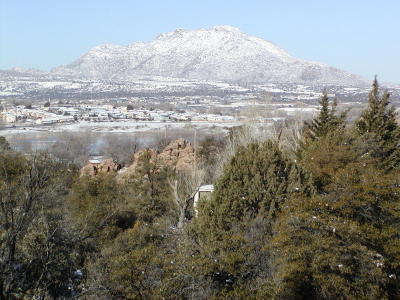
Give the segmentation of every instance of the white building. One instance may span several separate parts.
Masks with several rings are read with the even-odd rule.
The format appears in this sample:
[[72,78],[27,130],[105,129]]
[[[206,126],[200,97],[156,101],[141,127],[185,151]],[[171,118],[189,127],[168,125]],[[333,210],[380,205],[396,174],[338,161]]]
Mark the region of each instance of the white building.
[[2,113],[1,116],[2,114],[2,119],[7,123],[12,123],[16,122],[17,118],[17,116],[15,114],[11,113]]

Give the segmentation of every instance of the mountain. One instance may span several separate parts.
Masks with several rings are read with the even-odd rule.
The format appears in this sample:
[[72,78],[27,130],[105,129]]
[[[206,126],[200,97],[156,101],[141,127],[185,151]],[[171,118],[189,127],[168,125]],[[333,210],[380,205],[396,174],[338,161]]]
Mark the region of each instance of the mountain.
[[7,70],[0,70],[0,79],[2,79],[6,77],[15,76],[25,76],[36,77],[46,75],[48,74],[44,71],[36,69],[31,68],[29,69],[25,69],[17,67],[15,67]]
[[52,74],[109,80],[130,80],[143,75],[171,77],[189,79],[219,81],[239,83],[284,83],[346,85],[362,85],[366,83],[363,78],[327,65],[322,63],[297,59],[271,42],[245,34],[237,28],[226,26],[215,26],[210,29],[188,30],[178,29],[172,32],[159,35],[155,40],[147,43],[139,42],[127,46],[108,44],[97,46],[69,65],[57,67],[52,70]]

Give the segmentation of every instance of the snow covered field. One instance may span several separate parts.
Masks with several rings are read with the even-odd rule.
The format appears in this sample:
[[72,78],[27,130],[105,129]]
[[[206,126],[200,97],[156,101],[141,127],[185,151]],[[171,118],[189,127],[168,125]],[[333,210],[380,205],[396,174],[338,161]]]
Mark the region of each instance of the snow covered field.
[[207,136],[221,136],[226,135],[229,127],[240,125],[240,123],[223,123],[201,122],[148,122],[122,121],[117,122],[83,122],[71,124],[62,124],[54,126],[31,126],[0,129],[0,136],[5,136],[13,149],[24,151],[32,151],[50,149],[58,139],[62,137],[64,133],[72,133],[85,136],[89,131],[91,137],[96,139],[100,143],[106,138],[111,136],[122,137],[127,140],[132,139],[136,140],[142,145],[152,145],[163,139],[175,139],[179,137],[185,138],[193,143],[196,136],[198,142]]

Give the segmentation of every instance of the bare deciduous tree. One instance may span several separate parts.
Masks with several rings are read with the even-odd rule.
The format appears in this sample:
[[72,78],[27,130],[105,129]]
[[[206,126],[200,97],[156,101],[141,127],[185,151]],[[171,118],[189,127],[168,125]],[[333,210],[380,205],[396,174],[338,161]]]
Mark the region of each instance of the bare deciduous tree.
[[176,173],[176,175],[168,179],[169,184],[173,192],[173,200],[176,207],[178,211],[178,222],[177,226],[179,229],[183,228],[187,211],[192,200],[199,187],[202,183],[205,174],[204,170],[199,170],[194,167],[193,170],[184,172],[182,171]]
[[133,154],[139,149],[140,143],[136,137],[129,137],[122,135],[109,134],[102,137],[103,143],[102,147],[100,147],[100,153],[108,157],[110,157],[122,164],[126,165],[131,163]]
[[95,140],[94,134],[90,131],[86,131],[77,133],[71,132],[65,132],[59,133],[56,137],[56,142],[49,151],[49,152],[62,161],[72,163],[79,165],[83,165],[87,161],[89,157],[93,152],[93,147]]
[[232,131],[225,144],[225,148],[221,152],[217,154],[218,157],[215,169],[217,176],[221,174],[224,166],[233,156],[239,147],[247,145],[253,142],[261,142],[267,140],[267,139],[278,140],[280,147],[284,148],[290,152],[294,152],[298,148],[302,132],[302,129],[306,116],[300,113],[284,121],[276,121],[266,122],[261,120],[255,111],[253,117],[249,118],[247,122],[236,130]]

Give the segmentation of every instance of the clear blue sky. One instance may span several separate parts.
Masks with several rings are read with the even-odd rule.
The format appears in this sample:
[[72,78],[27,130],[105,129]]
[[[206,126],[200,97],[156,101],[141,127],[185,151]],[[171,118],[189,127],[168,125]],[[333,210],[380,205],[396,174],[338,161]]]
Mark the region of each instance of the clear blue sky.
[[238,27],[244,32],[272,41],[296,57],[324,62],[371,79],[377,73],[380,80],[400,83],[400,0],[363,1],[359,0],[302,0],[277,0],[273,1],[265,0],[212,0],[113,0],[0,0],[0,70],[17,66],[28,68],[32,67],[47,70],[58,65],[70,63],[94,46],[104,43],[128,44],[138,41],[151,41],[157,34],[181,28],[189,29],[206,28],[216,25],[229,25]]

